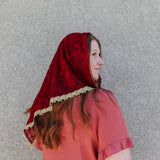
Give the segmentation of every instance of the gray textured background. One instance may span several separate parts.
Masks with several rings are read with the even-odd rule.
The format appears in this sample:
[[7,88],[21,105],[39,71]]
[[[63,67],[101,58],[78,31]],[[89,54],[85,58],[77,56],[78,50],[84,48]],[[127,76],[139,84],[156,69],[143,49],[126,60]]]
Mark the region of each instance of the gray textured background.
[[131,150],[132,160],[159,160],[160,152],[160,97],[159,99],[160,91],[160,0],[78,0],[80,1],[72,0],[0,0],[0,123],[0,160],[38,160],[43,158],[41,152],[35,149],[31,150],[22,136],[22,130],[28,117],[22,114],[27,107],[31,106],[34,99],[39,90],[49,65],[56,50],[59,43],[66,34],[77,31],[80,32],[88,31],[92,33],[100,39],[102,46],[103,57],[105,64],[102,68],[103,87],[113,91],[120,105],[131,136],[134,142],[135,148]]

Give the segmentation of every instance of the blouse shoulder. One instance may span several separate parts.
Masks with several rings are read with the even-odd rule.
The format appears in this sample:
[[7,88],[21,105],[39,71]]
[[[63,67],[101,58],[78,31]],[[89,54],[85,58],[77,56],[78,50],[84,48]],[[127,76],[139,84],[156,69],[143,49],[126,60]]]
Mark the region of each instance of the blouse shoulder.
[[101,88],[97,90],[91,90],[88,95],[88,98],[90,102],[96,101],[96,100],[100,102],[105,102],[103,103],[108,102],[106,103],[111,102],[115,105],[119,105],[118,104],[113,92],[109,90]]
[[96,95],[101,96],[114,95],[112,91],[105,89],[101,88],[96,90],[94,89],[90,91],[89,90],[89,94],[93,94],[94,91],[96,94]]
[[114,95],[112,91],[105,89],[102,88],[97,90],[97,94],[103,97],[104,97],[108,96],[106,97],[111,96],[113,97]]
[[97,118],[96,119],[104,113],[111,112],[115,112],[115,110],[120,110],[116,108],[119,108],[119,106],[115,97],[114,96],[113,92],[109,91],[111,90],[101,89],[103,88],[96,90],[91,90],[88,94],[86,102],[87,109],[93,118]]

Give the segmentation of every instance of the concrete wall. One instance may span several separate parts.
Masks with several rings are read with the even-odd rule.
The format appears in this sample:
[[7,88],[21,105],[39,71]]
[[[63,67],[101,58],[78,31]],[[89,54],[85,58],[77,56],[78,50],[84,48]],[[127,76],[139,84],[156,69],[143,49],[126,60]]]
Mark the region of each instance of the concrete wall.
[[131,136],[134,142],[135,148],[131,150],[132,160],[155,160],[159,159],[160,153],[160,97],[160,8],[160,0],[77,0],[0,0],[0,123],[0,159],[5,160],[38,160],[43,158],[41,152],[35,149],[31,150],[28,146],[26,141],[22,136],[22,131],[28,117],[22,114],[31,105],[40,88],[41,84],[59,43],[65,35],[71,32],[83,32],[88,31],[92,33],[100,39],[102,46],[103,57],[105,64],[102,69],[103,87],[113,91],[120,105]]

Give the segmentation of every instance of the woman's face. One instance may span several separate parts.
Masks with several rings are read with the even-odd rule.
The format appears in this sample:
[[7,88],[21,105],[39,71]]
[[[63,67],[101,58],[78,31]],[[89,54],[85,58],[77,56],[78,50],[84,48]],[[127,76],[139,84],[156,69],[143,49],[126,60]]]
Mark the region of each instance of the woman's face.
[[100,56],[100,49],[98,44],[96,40],[92,40],[91,43],[90,59],[90,68],[91,74],[93,81],[94,81],[98,80],[100,71],[101,64],[102,65],[104,64]]

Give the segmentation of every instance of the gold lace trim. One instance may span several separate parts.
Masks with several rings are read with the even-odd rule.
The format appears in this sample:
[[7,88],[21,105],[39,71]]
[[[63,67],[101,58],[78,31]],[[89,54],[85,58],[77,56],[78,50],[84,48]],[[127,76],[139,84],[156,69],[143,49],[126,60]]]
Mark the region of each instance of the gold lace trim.
[[[53,98],[53,96],[50,100],[50,104],[51,102],[52,104],[56,102],[60,102],[64,100],[66,100],[70,98],[74,98],[72,97],[77,96],[83,93],[87,93],[85,92],[92,90],[93,88],[87,86],[83,88],[82,88],[71,93],[65,95],[59,96]],[[42,115],[47,112],[52,111],[52,106],[50,106],[47,108],[39,110],[34,113],[34,117],[36,117],[38,115]],[[30,123],[23,128],[26,130],[29,128],[33,127],[34,123],[34,121]]]

